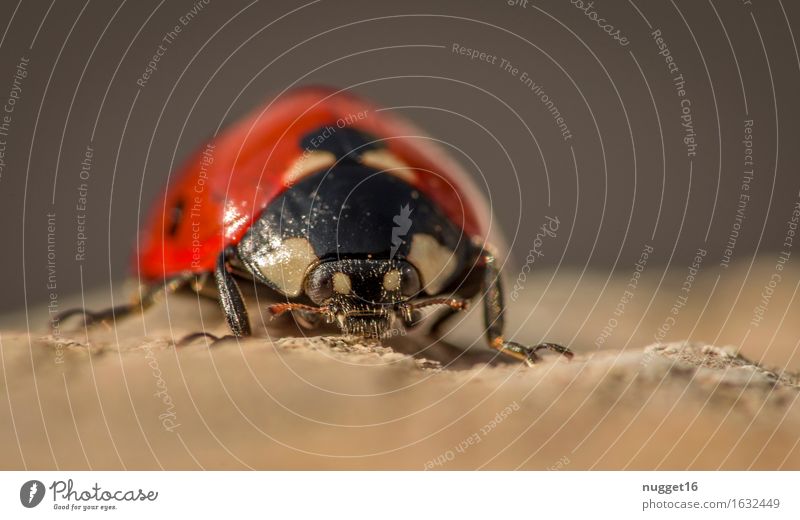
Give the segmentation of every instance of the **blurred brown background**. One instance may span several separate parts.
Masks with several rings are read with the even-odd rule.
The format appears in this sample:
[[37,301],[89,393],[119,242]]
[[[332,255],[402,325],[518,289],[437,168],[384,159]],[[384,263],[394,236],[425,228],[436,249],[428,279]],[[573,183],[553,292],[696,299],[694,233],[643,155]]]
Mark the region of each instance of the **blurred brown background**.
[[[751,7],[738,2],[595,2],[593,8],[631,42],[622,47],[571,2],[441,1],[198,2],[173,0],[130,2],[6,2],[0,15],[0,102],[12,91],[18,62],[30,59],[8,129],[0,189],[0,219],[3,223],[4,312],[49,300],[48,213],[55,213],[55,278],[58,301],[82,288],[106,288],[129,272],[133,243],[142,215],[174,169],[200,141],[276,93],[294,84],[323,83],[351,89],[406,114],[430,133],[464,153],[456,158],[481,180],[519,264],[523,263],[545,214],[561,220],[558,236],[545,243],[534,270],[589,269],[628,276],[646,244],[654,247],[648,270],[686,269],[698,247],[708,251],[700,276],[726,284],[725,270],[718,268],[735,221],[743,169],[744,119],[753,119],[754,173],[739,237],[731,258],[747,265],[757,253],[773,262],[784,241],[786,225],[800,188],[798,145],[800,64],[792,38],[800,10],[793,2],[762,1]],[[685,80],[698,147],[690,170],[676,87],[651,33],[659,28]],[[85,260],[77,262],[80,172],[88,145],[95,151],[86,185]],[[562,115],[573,137],[566,142],[541,100],[520,78],[524,72],[543,88]],[[453,43],[497,57],[494,64],[453,53]],[[137,84],[160,45],[165,47],[156,69],[142,87]],[[517,77],[501,68],[503,58],[519,69]],[[176,24],[182,29],[169,43],[163,41]]]

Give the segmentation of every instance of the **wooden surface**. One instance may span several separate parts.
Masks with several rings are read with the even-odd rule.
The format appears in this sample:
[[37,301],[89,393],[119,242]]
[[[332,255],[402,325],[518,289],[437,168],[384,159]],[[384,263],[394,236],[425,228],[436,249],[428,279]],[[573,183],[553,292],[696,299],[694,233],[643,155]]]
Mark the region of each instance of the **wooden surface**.
[[[726,300],[726,294],[738,290],[735,284],[697,284],[671,335],[660,345],[651,345],[654,330],[669,310],[676,285],[662,284],[654,300],[646,279],[605,345],[593,344],[615,307],[626,281],[624,275],[605,284],[604,277],[536,277],[510,312],[510,329],[518,340],[533,342],[546,338],[568,344],[579,353],[571,363],[552,355],[533,368],[500,362],[480,344],[480,317],[474,307],[443,342],[431,344],[423,335],[396,336],[383,345],[331,335],[305,337],[287,322],[255,323],[261,338],[206,347],[203,341],[176,349],[172,339],[202,328],[218,334],[226,330],[214,302],[184,294],[171,296],[144,315],[88,331],[63,327],[57,338],[40,329],[27,332],[20,317],[6,317],[1,330],[0,469],[399,469],[776,469],[800,469],[797,327],[790,319],[752,331],[740,349],[749,359],[759,359],[767,370],[737,355],[734,347],[708,347],[702,336],[723,346],[740,331],[750,303]],[[795,302],[781,292],[774,300],[770,321],[795,310]],[[30,324],[44,323],[47,312],[33,308],[28,317]],[[751,272],[744,282],[758,289],[764,281]],[[719,316],[739,305],[744,309],[726,322]],[[109,296],[100,292],[89,297],[90,303],[101,305]],[[791,296],[795,281],[780,288]],[[583,297],[569,299],[576,286]],[[694,342],[674,341],[677,334]]]

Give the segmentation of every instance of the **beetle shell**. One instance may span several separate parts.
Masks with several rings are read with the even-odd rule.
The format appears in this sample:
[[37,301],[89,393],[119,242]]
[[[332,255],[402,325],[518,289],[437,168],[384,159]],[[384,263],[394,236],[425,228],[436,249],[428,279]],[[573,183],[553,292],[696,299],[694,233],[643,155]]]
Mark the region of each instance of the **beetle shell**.
[[[239,244],[270,203],[290,192],[308,176],[330,166],[331,158],[325,148],[326,128],[331,135],[354,131],[374,137],[383,147],[368,155],[364,162],[420,193],[463,234],[464,240],[482,244],[486,241],[490,214],[484,199],[467,174],[417,129],[400,118],[353,95],[322,87],[306,87],[293,90],[277,98],[211,140],[191,157],[152,209],[146,226],[141,230],[136,267],[143,281],[159,281],[186,272],[202,273],[212,271],[217,257],[227,246]],[[320,139],[308,141],[315,133]]]

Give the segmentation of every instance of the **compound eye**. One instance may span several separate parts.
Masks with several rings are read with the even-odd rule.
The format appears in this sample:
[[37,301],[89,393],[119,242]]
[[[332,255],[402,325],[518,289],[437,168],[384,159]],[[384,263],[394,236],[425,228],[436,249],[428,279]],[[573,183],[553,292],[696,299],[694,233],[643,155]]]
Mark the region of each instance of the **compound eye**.
[[315,269],[310,275],[306,282],[305,292],[310,299],[317,305],[322,305],[334,295],[334,279],[328,271],[324,269]]
[[397,268],[390,269],[384,276],[383,281],[383,288],[388,292],[394,292],[399,290],[402,295],[407,296],[415,296],[420,290],[420,281],[417,271],[411,266],[407,264]]

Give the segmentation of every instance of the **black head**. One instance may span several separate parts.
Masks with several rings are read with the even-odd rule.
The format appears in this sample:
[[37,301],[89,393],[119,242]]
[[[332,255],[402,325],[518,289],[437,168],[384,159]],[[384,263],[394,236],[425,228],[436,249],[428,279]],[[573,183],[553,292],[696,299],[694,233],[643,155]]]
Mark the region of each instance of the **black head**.
[[396,313],[403,311],[404,304],[418,294],[421,289],[419,274],[411,264],[403,260],[349,259],[340,259],[320,263],[308,273],[305,283],[305,294],[316,304],[325,310],[330,319],[336,322],[343,333],[375,337],[381,337],[390,329]]
[[247,232],[237,247],[241,267],[256,279],[289,298],[289,304],[305,305],[305,296],[318,306],[311,312],[323,313],[347,334],[381,336],[391,328],[394,317],[399,313],[407,322],[412,316],[411,300],[419,296],[441,296],[467,272],[476,253],[471,242],[431,199],[415,187],[414,172],[392,167],[378,168],[374,154],[369,161],[354,151],[357,134],[338,132],[326,141],[331,147],[314,151],[342,159],[327,168],[305,174],[269,204]]

